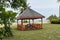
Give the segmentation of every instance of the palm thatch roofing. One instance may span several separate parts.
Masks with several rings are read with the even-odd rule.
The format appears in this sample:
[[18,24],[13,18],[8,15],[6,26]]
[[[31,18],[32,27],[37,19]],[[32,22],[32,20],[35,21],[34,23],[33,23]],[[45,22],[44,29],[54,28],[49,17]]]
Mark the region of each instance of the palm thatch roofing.
[[17,20],[28,19],[34,19],[42,18],[46,17],[37,12],[29,8],[27,8],[23,13],[18,15],[17,18]]

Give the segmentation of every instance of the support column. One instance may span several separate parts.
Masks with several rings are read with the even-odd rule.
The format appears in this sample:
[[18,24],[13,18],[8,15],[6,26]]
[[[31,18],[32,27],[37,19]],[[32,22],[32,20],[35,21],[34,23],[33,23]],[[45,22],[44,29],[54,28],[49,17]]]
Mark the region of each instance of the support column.
[[19,29],[24,30],[23,20],[21,20],[21,28]]
[[21,20],[21,25],[23,25],[23,20]]
[[43,18],[41,18],[41,29],[43,26]]
[[32,23],[34,24],[34,19],[32,19]]
[[30,23],[30,18],[29,20],[29,25]]

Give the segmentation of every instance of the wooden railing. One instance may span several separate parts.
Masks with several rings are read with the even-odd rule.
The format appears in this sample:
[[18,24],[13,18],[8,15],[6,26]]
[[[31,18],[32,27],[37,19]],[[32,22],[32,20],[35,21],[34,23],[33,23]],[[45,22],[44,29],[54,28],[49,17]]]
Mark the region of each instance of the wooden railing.
[[35,24],[27,25],[29,24],[25,25],[21,25],[19,23],[17,28],[20,30],[33,30],[42,28],[42,24]]

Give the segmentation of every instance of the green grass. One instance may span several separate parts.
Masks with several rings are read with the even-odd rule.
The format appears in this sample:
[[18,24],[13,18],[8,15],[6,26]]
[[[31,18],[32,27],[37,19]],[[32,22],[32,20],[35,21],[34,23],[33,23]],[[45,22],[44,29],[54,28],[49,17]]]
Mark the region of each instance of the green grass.
[[13,27],[12,29],[14,36],[9,38],[5,38],[2,40],[60,40],[60,25],[58,24],[44,24],[44,25],[43,29],[36,30],[24,31],[17,30],[16,27]]

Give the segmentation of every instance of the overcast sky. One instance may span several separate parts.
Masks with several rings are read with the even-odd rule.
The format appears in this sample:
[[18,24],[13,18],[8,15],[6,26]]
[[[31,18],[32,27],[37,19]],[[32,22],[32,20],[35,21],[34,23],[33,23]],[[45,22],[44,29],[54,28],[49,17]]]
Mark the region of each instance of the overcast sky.
[[53,15],[57,15],[58,17],[59,9],[58,2],[55,0],[28,0],[29,7],[30,6],[32,7],[30,8],[42,14],[47,18],[49,16],[53,14]]
[[[36,11],[45,16],[45,21],[47,17],[48,18],[50,15],[54,14],[52,15],[56,15],[59,16],[59,6],[57,0],[28,0],[27,3],[28,4],[30,5],[28,6],[32,6],[30,8]],[[12,10],[11,8],[10,10]]]

